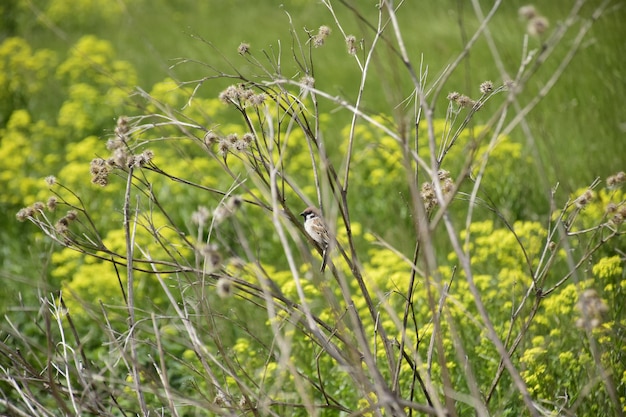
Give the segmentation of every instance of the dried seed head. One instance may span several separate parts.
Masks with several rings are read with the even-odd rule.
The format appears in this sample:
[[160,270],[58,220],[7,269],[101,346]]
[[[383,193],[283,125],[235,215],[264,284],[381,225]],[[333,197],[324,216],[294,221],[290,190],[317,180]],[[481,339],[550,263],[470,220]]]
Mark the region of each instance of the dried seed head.
[[48,186],[51,187],[55,185],[56,185],[57,181],[56,177],[51,175],[44,178],[45,181]]
[[218,154],[219,154],[225,158],[227,155],[231,146],[230,142],[226,139],[224,138],[220,140],[218,144]]
[[622,171],[614,175],[608,177],[606,181],[608,189],[613,189],[617,188],[626,181],[626,173]]
[[239,46],[237,50],[239,54],[244,55],[249,52],[250,47],[251,46],[247,43],[242,42]]
[[433,187],[430,182],[426,182],[422,184],[421,191],[421,196],[424,202],[425,207],[427,211],[431,211],[437,204],[437,200],[435,192]]
[[539,36],[543,34],[549,27],[549,23],[548,19],[542,16],[534,17],[528,22],[527,29],[528,34],[532,36]]
[[105,160],[101,158],[96,158],[91,161],[90,166],[90,172],[92,176],[91,181],[95,184],[102,186],[106,186],[108,183],[108,176],[110,169]]
[[231,144],[229,145],[234,145],[239,139],[237,134],[235,133],[233,133],[226,136],[226,138],[227,142]]
[[266,98],[266,95],[262,93],[258,94],[254,94],[248,98],[248,104],[252,106],[259,106],[263,104]]
[[27,207],[20,209],[16,214],[16,219],[21,222],[23,222],[30,218],[34,217],[35,213],[35,212],[32,207]]
[[208,131],[204,136],[204,143],[208,146],[210,146],[216,143],[218,143],[219,139],[219,137],[216,133],[212,131]]
[[616,226],[617,226],[621,225],[624,221],[624,215],[620,212],[618,212],[614,214],[610,221],[612,223]]
[[312,39],[312,41],[315,48],[320,47],[324,45],[326,38],[330,35],[331,31],[331,29],[327,26],[324,25],[319,28],[317,35],[315,35]]
[[492,92],[493,90],[493,83],[490,81],[486,81],[482,83],[481,82],[479,89],[481,93],[482,94],[487,94]]
[[318,36],[322,36],[326,38],[327,37],[331,34],[331,30],[328,26],[322,25],[321,27],[320,25],[318,32]]
[[45,210],[46,206],[43,202],[38,201],[33,204],[32,207],[36,212],[42,212]]
[[122,140],[118,139],[110,139],[107,141],[106,148],[109,150],[114,151],[114,150],[125,146],[125,144]]
[[219,94],[219,99],[223,102],[227,104],[239,104],[242,100],[242,95],[244,94],[244,90],[242,86],[238,85],[231,85]]
[[206,206],[199,206],[197,210],[192,213],[191,217],[191,221],[195,224],[201,226],[203,226],[207,221],[210,216],[210,212]]
[[575,203],[578,208],[582,208],[586,206],[592,201],[594,196],[592,190],[588,189],[581,195],[575,200]]
[[65,217],[66,217],[68,221],[73,221],[77,219],[78,214],[76,210],[69,210],[66,215]]
[[238,140],[232,145],[233,149],[239,152],[241,152],[247,149],[249,145],[249,143],[243,140]]
[[233,291],[233,287],[232,282],[229,278],[225,277],[220,277],[217,282],[216,285],[216,291],[219,297],[224,298],[230,297],[232,295]]
[[222,262],[222,258],[220,254],[217,250],[211,250],[205,254],[204,263],[204,273],[210,274],[214,272],[220,268]]
[[243,201],[242,197],[237,195],[232,195],[228,200],[226,204],[227,207],[234,213],[237,209],[241,207],[243,203]]
[[451,101],[455,101],[455,102],[461,97],[460,93],[456,92],[450,92],[447,97],[447,99]]
[[248,132],[249,133],[245,133],[242,137],[241,140],[247,144],[248,145],[250,145],[254,140],[254,136],[252,133]]
[[308,76],[305,76],[300,79],[300,83],[303,87],[308,88],[313,88],[315,83],[315,79],[313,77],[306,75]]
[[140,168],[150,163],[154,156],[154,153],[150,150],[146,150],[141,153],[142,154],[132,156],[132,161],[130,165],[136,168]]
[[49,211],[53,211],[56,209],[58,201],[56,197],[52,196],[47,200],[47,201],[46,205]]
[[124,142],[128,141],[128,134],[130,130],[128,120],[126,117],[122,116],[118,118],[117,123],[115,130],[115,133],[118,138]]
[[121,147],[114,150],[113,154],[110,160],[116,168],[127,168],[132,165],[133,159],[132,155],[128,154],[126,147]]
[[214,221],[216,224],[220,224],[225,220],[230,217],[240,208],[243,203],[243,199],[239,196],[235,195],[230,197],[222,204],[216,208],[213,214]]
[[465,95],[461,95],[456,101],[457,104],[461,107],[470,108],[475,106],[477,104],[474,100],[469,97]]
[[357,51],[357,41],[355,36],[353,35],[348,35],[346,38],[346,42],[348,53],[351,55],[356,55]]
[[537,16],[537,12],[534,6],[532,5],[526,5],[519,8],[518,11],[520,18],[527,20],[529,20]]

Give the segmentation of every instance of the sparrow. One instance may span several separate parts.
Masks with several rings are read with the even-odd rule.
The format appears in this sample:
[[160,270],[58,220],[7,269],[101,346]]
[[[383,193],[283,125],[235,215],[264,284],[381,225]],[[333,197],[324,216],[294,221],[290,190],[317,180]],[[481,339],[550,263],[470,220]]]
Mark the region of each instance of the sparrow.
[[331,239],[326,225],[320,214],[319,210],[316,207],[310,206],[303,211],[300,215],[304,217],[304,228],[307,233],[318,245],[322,250],[323,260],[321,270],[323,272],[326,266],[327,260],[327,253]]

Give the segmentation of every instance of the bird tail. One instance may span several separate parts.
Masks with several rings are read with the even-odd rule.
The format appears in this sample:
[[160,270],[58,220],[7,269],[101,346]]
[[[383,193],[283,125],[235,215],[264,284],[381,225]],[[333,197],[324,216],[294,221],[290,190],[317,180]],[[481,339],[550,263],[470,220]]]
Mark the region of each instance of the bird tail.
[[324,272],[325,268],[327,264],[328,256],[328,252],[329,254],[328,248],[327,248],[323,250],[322,257],[322,263],[321,267],[320,272]]

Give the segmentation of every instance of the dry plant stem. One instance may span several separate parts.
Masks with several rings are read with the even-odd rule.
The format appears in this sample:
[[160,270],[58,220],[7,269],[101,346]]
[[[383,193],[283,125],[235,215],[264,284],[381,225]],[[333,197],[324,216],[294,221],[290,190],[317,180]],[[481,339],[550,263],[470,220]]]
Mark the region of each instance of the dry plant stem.
[[[561,61],[558,67],[550,78],[533,99],[516,113],[516,117],[503,129],[503,134],[508,135],[517,125],[548,93],[556,83],[567,68],[582,44],[582,42],[594,23],[602,14],[609,4],[611,0],[604,0],[600,6],[595,9],[590,19],[583,24],[579,30],[566,55]],[[545,51],[537,57],[535,68],[545,60],[545,55],[548,51]],[[582,7],[583,1],[579,1],[576,6]],[[571,15],[567,22],[572,22],[573,18]],[[527,74],[526,79],[531,75]]]
[[[357,55],[354,56],[357,63],[361,71],[361,79],[354,107],[359,110],[367,78],[369,66],[378,42],[382,33],[382,8],[379,8],[378,17],[378,22],[375,35],[369,50],[364,64],[361,63]],[[347,193],[349,182],[349,175],[352,158],[352,154],[354,145],[354,139],[355,129],[358,117],[353,111],[350,127],[350,131],[348,141],[348,148],[344,164],[345,167],[343,183],[343,191]],[[324,5],[329,9],[333,16],[337,25],[340,29],[345,40],[347,35],[343,29],[329,1],[323,1]]]
[[438,85],[434,91],[431,106],[434,107],[436,101],[440,95],[442,90],[445,86],[448,79],[467,55],[468,55],[471,49],[486,28],[489,22],[493,17],[501,4],[503,0],[496,0],[486,17],[482,19],[480,25],[465,46],[463,51],[459,55],[446,69],[441,77]]
[[[307,322],[307,326],[316,338],[324,347],[326,352],[332,356],[341,365],[349,369],[356,368],[356,364],[347,363],[338,349],[329,342],[320,330],[315,321],[306,300],[306,296],[300,281],[299,273],[284,231],[280,216],[282,211],[278,202],[277,174],[278,170],[273,164],[273,158],[269,158],[270,169],[269,173],[270,177],[270,186],[272,209],[272,220],[275,229],[281,242],[293,277],[304,314]],[[361,386],[366,383],[361,375],[353,371],[349,372]],[[307,403],[307,410],[312,416],[314,413],[313,404]],[[273,154],[273,141],[270,141],[269,154]],[[273,126],[271,123],[268,127],[272,136]],[[306,393],[300,392],[301,398],[307,398]]]
[[[213,356],[206,348],[198,336],[195,328],[189,318],[189,314],[186,310],[187,307],[185,303],[182,310],[179,306],[178,302],[171,292],[170,289],[163,279],[160,272],[153,266],[153,271],[163,290],[184,327],[192,345],[192,348],[196,356],[201,363],[206,374],[209,377],[212,388],[225,397],[227,396],[227,391],[221,385],[218,379],[213,372],[206,359],[208,358],[220,368],[239,383],[241,383],[237,376],[229,373],[227,369],[223,367],[222,362]],[[218,407],[214,407],[213,411],[224,413],[223,409]],[[144,253],[147,259],[151,259],[148,253]],[[228,415],[235,416],[234,411]]]
[[68,350],[68,344],[65,338],[65,333],[63,327],[62,320],[63,312],[59,310],[56,303],[52,299],[52,303],[48,302],[49,307],[52,309],[53,315],[57,325],[61,339],[60,346],[62,349],[63,367],[61,374],[65,377],[66,383],[67,394],[70,399],[71,404],[75,414],[80,414],[73,390],[72,386],[72,382],[70,378],[70,367],[69,369],[70,358]]
[[[405,140],[403,150],[403,162],[411,195],[414,224],[417,242],[415,254],[416,258],[418,254],[418,249],[423,249],[423,255],[424,267],[423,269],[424,283],[427,293],[429,309],[433,313],[436,308],[433,292],[433,287],[437,287],[440,282],[437,273],[434,278],[435,282],[433,285],[433,271],[436,271],[436,258],[434,252],[434,247],[425,207],[417,187],[416,178],[413,174],[413,170],[411,154],[408,141]],[[429,392],[425,395],[432,400],[432,405],[437,412],[437,415],[445,415],[446,413],[439,399],[438,390],[433,384],[430,372],[426,372],[424,383],[424,387]],[[440,362],[443,368],[446,366],[445,359],[440,357]],[[415,349],[415,361],[420,360],[416,349]],[[427,368],[430,368],[430,361],[427,360]],[[408,298],[406,303],[410,302],[410,298]],[[407,342],[403,341],[403,345]],[[410,292],[412,291],[413,283]]]
[[[56,355],[56,347],[54,343],[54,338],[52,333],[51,318],[51,313],[42,300],[44,311],[46,339],[47,343],[47,360],[46,373],[50,386],[50,390],[59,407],[63,409],[63,411],[69,415],[71,411],[65,403],[59,390],[59,385],[55,383],[56,377],[54,374],[54,370],[55,366],[53,360]],[[73,411],[77,412],[75,406]]]
[[499,338],[487,311],[482,301],[480,293],[474,282],[469,257],[463,250],[457,238],[456,231],[450,220],[448,215],[444,215],[444,220],[450,241],[465,273],[469,288],[474,298],[475,305],[488,332],[489,337],[504,363],[505,367],[511,376],[513,382],[522,396],[522,398],[528,410],[533,417],[540,417],[539,412],[534,404],[526,386],[518,371],[512,361],[505,346]]
[[127,275],[127,299],[129,338],[130,345],[131,365],[133,384],[141,409],[143,415],[148,416],[149,412],[145,401],[139,368],[139,364],[136,347],[136,340],[133,334],[135,330],[134,291],[134,272],[133,268],[134,250],[134,240],[136,221],[133,222],[133,230],[131,235],[131,221],[130,204],[133,174],[133,168],[129,167],[127,175],[127,180],[123,210],[123,225],[126,243]]
[[[478,417],[489,417],[489,412],[480,390],[480,388],[472,369],[472,363],[468,360],[468,356],[463,346],[463,343],[457,330],[453,316],[450,312],[449,308],[445,307],[444,309],[445,319],[449,326],[450,332],[459,363],[465,365],[465,370],[466,380],[471,393],[471,405],[475,411]],[[453,393],[448,394],[452,395]]]
[[164,390],[170,412],[172,416],[178,417],[179,415],[176,407],[174,403],[173,394],[169,382],[167,370],[167,365],[165,361],[166,353],[163,348],[161,340],[161,334],[157,322],[155,314],[151,312],[151,319],[153,326],[154,334],[156,341],[156,347],[159,358],[159,367],[155,362],[154,367],[158,375]]

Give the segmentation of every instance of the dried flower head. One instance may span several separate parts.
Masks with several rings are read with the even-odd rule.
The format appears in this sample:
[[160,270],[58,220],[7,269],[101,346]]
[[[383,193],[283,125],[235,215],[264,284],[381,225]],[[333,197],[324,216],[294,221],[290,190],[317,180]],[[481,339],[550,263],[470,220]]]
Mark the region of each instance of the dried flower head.
[[225,138],[221,138],[218,144],[218,154],[219,154],[225,158],[227,155],[231,146],[230,142]]
[[515,81],[509,79],[504,81],[504,89],[508,91],[514,91],[514,90],[516,86]]
[[315,79],[311,76],[308,75],[303,77],[300,80],[300,84],[305,88],[313,88],[315,83]]
[[618,207],[615,203],[611,202],[610,202],[606,205],[605,210],[605,212],[608,214],[613,214],[617,212]]
[[242,206],[243,202],[243,198],[241,196],[237,195],[233,195],[227,200],[226,205],[233,213]]
[[90,172],[92,176],[92,183],[102,186],[106,186],[108,183],[108,176],[110,168],[105,160],[101,158],[96,158],[91,161],[90,166]]
[[448,100],[452,101],[456,101],[461,97],[460,93],[456,92],[450,92],[447,97]]
[[518,14],[522,19],[529,20],[537,16],[537,12],[534,6],[532,5],[527,5],[520,7],[518,10]]
[[69,222],[73,221],[77,219],[78,214],[76,210],[69,210],[66,214],[66,218]]
[[224,298],[230,297],[232,295],[233,291],[233,287],[232,282],[229,278],[225,277],[220,277],[217,282],[216,285],[216,291],[219,297]]
[[449,172],[445,170],[440,170],[438,171],[439,181],[440,179],[443,194],[446,195],[453,191],[454,189],[454,182],[452,178],[451,177]]
[[238,257],[232,257],[228,259],[228,262],[229,266],[238,270],[242,270],[246,267],[246,263],[242,258]]
[[575,200],[575,203],[578,208],[582,208],[586,206],[592,201],[594,196],[592,190],[588,189],[586,191]]
[[130,130],[128,120],[125,116],[118,117],[117,124],[115,129],[115,133],[118,138],[125,142],[126,142],[128,138],[127,135],[128,134]]
[[476,105],[476,101],[465,95],[461,95],[456,101],[457,104],[461,107],[470,108],[475,106]]
[[492,92],[493,90],[493,83],[490,81],[486,81],[482,83],[481,82],[479,89],[481,93],[482,94],[487,94]]
[[69,232],[68,225],[69,224],[66,218],[64,217],[60,219],[59,219],[55,225],[55,230],[60,234],[66,235]]
[[613,225],[618,226],[619,226],[623,223],[625,218],[624,214],[620,212],[616,212],[613,216],[610,221]]
[[218,143],[219,139],[219,136],[213,131],[207,131],[203,139],[205,145],[210,146],[216,143]]
[[18,221],[23,222],[30,218],[34,217],[35,213],[35,210],[31,207],[27,207],[20,209],[16,214],[16,218]]
[[37,212],[42,212],[45,210],[46,206],[43,202],[38,201],[38,202],[33,203],[32,208]]
[[112,151],[121,147],[122,147],[126,146],[124,142],[122,140],[118,139],[109,139],[107,142],[106,147],[107,149]]
[[234,145],[239,139],[237,134],[235,133],[233,133],[226,136],[226,138],[227,142],[231,145]]
[[131,166],[138,168],[140,168],[150,163],[154,156],[154,153],[150,150],[146,150],[141,153],[141,154],[133,156]]
[[203,226],[207,221],[210,216],[210,212],[206,206],[199,206],[197,210],[192,213],[191,217],[191,221],[195,224],[201,226]]
[[527,28],[528,34],[532,36],[539,36],[543,34],[549,27],[549,23],[548,19],[542,16],[533,17],[528,23]]
[[49,211],[53,211],[56,209],[58,202],[57,198],[53,196],[52,196],[48,198],[46,205]]
[[300,95],[304,97],[309,93],[309,90],[313,88],[315,83],[315,79],[311,76],[307,75],[303,77],[299,80],[300,86]]
[[266,95],[262,93],[258,94],[255,94],[251,95],[248,99],[248,104],[253,107],[262,105],[266,99]]
[[346,38],[346,42],[348,53],[351,55],[356,55],[357,51],[357,41],[355,36],[353,35],[348,35]]
[[[427,211],[429,211],[439,204],[436,194],[434,185],[430,182],[426,182],[422,184],[421,191],[421,196],[424,202],[425,207]],[[450,175],[449,171],[442,169],[438,171],[438,178],[440,182],[442,191],[444,195],[448,195],[450,193],[454,190],[454,182]]]
[[235,195],[228,198],[226,201],[216,208],[213,214],[214,222],[217,224],[219,224],[231,216],[240,208],[243,203],[243,199],[239,196]]
[[132,155],[129,155],[126,147],[121,147],[114,150],[112,157],[109,159],[113,166],[119,168],[127,168],[132,165],[134,159]]
[[231,85],[219,94],[219,99],[223,102],[227,104],[240,104],[242,100],[242,96],[244,93],[244,88],[240,85]]
[[237,50],[239,54],[244,55],[249,52],[250,48],[250,45],[247,43],[243,42],[238,46]]
[[205,245],[200,248],[200,252],[204,259],[204,273],[210,274],[214,272],[219,269],[222,263],[222,257],[218,250],[216,245]]
[[241,140],[247,144],[248,145],[250,145],[254,140],[254,134],[247,132],[242,136]]
[[622,171],[614,175],[608,177],[606,181],[608,189],[613,189],[617,188],[626,181],[626,173]]
[[45,176],[44,182],[50,187],[56,185],[57,181],[56,177],[51,175],[46,177]]
[[331,33],[331,31],[330,27],[323,25],[321,27],[320,25],[318,32],[318,36],[328,37]]
[[317,35],[314,36],[312,40],[313,42],[314,47],[320,47],[324,45],[326,39],[331,33],[331,29],[327,26],[324,25],[319,28]]
[[437,200],[435,192],[433,187],[431,183],[427,182],[422,184],[421,191],[421,196],[424,202],[425,207],[427,211],[432,210],[437,204]]

